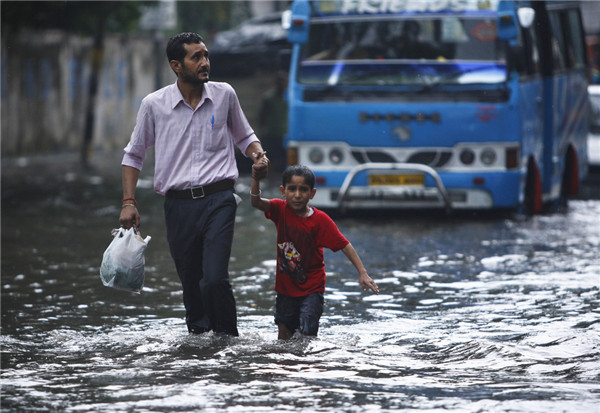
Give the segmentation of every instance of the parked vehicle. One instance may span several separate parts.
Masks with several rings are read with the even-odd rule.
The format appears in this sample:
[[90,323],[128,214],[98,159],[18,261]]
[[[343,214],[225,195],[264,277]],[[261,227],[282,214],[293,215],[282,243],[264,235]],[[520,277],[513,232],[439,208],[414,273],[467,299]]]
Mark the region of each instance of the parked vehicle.
[[216,33],[214,40],[210,46],[211,72],[215,75],[246,76],[254,73],[259,69],[272,71],[283,65],[288,65],[291,46],[287,40],[287,32],[282,28],[281,21],[282,12],[277,12],[250,19],[231,30]]
[[316,172],[318,190],[313,202],[317,207],[332,209],[432,208],[463,209],[515,209],[531,214],[540,212],[544,204],[557,205],[576,192],[580,181],[587,173],[587,138],[589,126],[586,61],[581,17],[577,2],[563,1],[438,0],[413,2],[339,0],[335,2],[296,0],[287,19],[293,49],[288,90],[289,130],[286,142],[289,163],[304,163]]
[[588,162],[590,166],[600,167],[600,85],[590,85],[588,88],[590,99],[590,111],[591,115],[590,120],[590,133],[588,139]]
[[590,120],[590,132],[596,134],[600,134],[600,85],[589,85],[588,90],[590,98],[590,109],[591,113]]

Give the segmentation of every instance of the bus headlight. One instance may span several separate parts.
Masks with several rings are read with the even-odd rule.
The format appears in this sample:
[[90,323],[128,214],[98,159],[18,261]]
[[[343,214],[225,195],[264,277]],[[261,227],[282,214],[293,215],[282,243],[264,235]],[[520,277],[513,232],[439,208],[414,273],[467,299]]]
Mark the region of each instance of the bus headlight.
[[334,164],[340,164],[344,159],[344,154],[340,149],[336,148],[335,148],[330,151],[329,156],[330,161]]
[[473,163],[475,159],[475,155],[473,151],[470,149],[463,149],[460,153],[459,157],[461,162],[466,165],[469,165]]
[[322,149],[318,148],[312,148],[309,153],[309,159],[312,163],[317,164],[321,163],[323,161],[324,157],[324,153]]
[[497,157],[496,153],[493,149],[489,148],[485,148],[480,154],[480,159],[481,161],[484,165],[489,166],[495,163]]

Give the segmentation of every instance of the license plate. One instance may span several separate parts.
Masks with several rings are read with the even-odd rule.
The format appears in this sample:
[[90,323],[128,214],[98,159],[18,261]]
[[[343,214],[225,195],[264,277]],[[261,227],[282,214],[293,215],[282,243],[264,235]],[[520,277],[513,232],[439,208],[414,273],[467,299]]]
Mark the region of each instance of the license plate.
[[384,186],[386,185],[391,186],[424,186],[424,175],[418,174],[407,175],[387,174],[374,174],[369,176],[369,186]]

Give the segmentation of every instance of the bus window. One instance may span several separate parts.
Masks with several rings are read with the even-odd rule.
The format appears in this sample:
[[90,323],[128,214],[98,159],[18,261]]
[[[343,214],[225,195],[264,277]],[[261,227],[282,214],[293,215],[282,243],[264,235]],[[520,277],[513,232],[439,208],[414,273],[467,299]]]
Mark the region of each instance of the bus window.
[[526,28],[522,28],[521,37],[522,40],[525,63],[522,74],[535,75],[540,73],[540,57],[536,33],[533,26]]
[[559,16],[557,11],[550,11],[549,14],[550,25],[552,30],[551,37],[551,42],[553,57],[554,64],[554,68],[560,70],[565,69],[566,65],[565,58],[565,48],[562,27]]
[[506,78],[506,46],[497,36],[496,19],[492,17],[469,16],[453,17],[443,19],[437,16],[419,19],[386,18],[364,18],[353,20],[334,18],[315,19],[311,22],[308,42],[302,45],[299,75],[298,79],[302,84],[323,85],[408,85],[412,86],[473,83],[480,84],[502,83]]
[[441,41],[445,43],[461,43],[468,42],[469,39],[467,35],[464,30],[464,28],[459,19],[455,17],[446,17],[441,20],[442,24],[441,37]]
[[583,33],[582,24],[576,10],[571,9],[566,12],[564,21],[565,23],[565,33],[570,67],[579,68],[585,68],[585,53],[583,39]]

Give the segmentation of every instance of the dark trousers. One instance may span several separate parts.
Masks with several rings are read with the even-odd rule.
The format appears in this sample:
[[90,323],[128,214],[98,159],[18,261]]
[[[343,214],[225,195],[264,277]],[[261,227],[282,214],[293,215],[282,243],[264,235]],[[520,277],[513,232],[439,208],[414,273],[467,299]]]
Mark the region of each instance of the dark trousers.
[[229,279],[228,267],[233,239],[235,216],[237,205],[232,191],[228,190],[211,194],[201,199],[172,199],[166,198],[164,206],[168,243],[183,289],[183,299],[186,311],[186,323],[190,332],[199,333],[212,330],[216,332],[238,336],[237,324],[236,305]]
[[324,302],[324,294],[321,292],[315,292],[307,296],[297,297],[292,297],[277,293],[276,297],[275,324],[283,323],[289,331],[292,335],[297,330],[305,336],[316,336],[318,332],[320,318],[323,312]]

